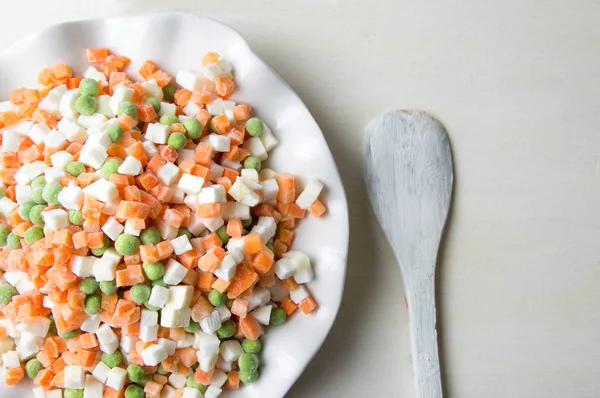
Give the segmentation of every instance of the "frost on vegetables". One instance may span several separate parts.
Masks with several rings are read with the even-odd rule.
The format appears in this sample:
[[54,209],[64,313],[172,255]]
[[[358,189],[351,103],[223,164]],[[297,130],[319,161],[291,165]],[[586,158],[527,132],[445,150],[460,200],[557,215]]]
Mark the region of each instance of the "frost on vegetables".
[[308,211],[318,218],[327,211],[319,197],[324,186],[317,180],[309,181],[300,193],[295,177],[262,167],[278,140],[263,120],[253,116],[251,106],[230,99],[236,87],[230,63],[214,52],[204,55],[199,73],[181,70],[174,77],[149,60],[142,64],[138,72],[143,81],[135,81],[125,72],[131,61],[100,47],[85,51],[90,65],[80,77],[66,63],[43,69],[37,77],[41,88],[12,90],[9,101],[0,102],[1,157],[0,234],[0,352],[7,386],[27,377],[33,380],[37,397],[217,397],[223,389],[234,390],[259,378],[260,338],[270,325],[280,325],[299,308],[306,315],[318,306],[305,284],[315,277],[309,256],[292,249],[295,227]]

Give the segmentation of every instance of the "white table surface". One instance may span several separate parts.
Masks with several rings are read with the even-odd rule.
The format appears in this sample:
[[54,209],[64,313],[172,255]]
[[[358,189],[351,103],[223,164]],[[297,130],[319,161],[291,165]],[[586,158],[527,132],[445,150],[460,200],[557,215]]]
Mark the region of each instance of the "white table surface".
[[348,195],[351,220],[351,244],[344,304],[329,338],[289,397],[412,397],[412,388],[407,323],[399,272],[369,207],[362,175],[362,140],[365,123],[383,112],[398,108],[421,108],[432,112],[446,125],[454,149],[456,182],[453,210],[438,275],[442,362],[447,396],[466,398],[497,397],[597,397],[600,393],[600,303],[600,225],[600,2],[596,0],[341,1],[329,0],[216,1],[100,0],[4,0],[0,17],[0,48],[33,30],[60,21],[110,15],[126,10],[191,10],[212,16],[239,30],[257,52],[293,86],[320,124],[336,158]]

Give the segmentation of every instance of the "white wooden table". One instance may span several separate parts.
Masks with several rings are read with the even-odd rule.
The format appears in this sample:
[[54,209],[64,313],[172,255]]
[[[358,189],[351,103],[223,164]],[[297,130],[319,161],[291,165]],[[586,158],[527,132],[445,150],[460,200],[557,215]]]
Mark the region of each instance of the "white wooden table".
[[322,0],[214,1],[178,0],[94,0],[5,0],[0,18],[0,48],[5,46],[34,29],[61,21],[109,15],[126,10],[148,11],[174,9],[196,11],[217,18],[239,30],[257,52],[291,84],[306,103],[323,130],[337,160],[348,195],[351,219],[351,246],[344,305],[329,338],[289,397],[412,397],[412,385],[406,314],[398,269],[369,208],[362,175],[362,139],[365,124],[374,117],[393,108],[422,108],[430,111],[446,124],[454,149],[456,182],[454,204],[438,279],[442,358],[447,396],[466,398],[499,397],[597,397],[600,392],[600,305],[600,227],[600,2],[593,0],[350,1]]

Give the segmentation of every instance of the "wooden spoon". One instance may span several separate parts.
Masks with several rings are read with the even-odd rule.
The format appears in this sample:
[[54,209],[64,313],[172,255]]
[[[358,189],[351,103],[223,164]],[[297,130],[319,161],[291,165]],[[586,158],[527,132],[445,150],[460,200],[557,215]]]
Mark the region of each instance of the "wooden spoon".
[[372,121],[366,128],[365,163],[365,177],[372,206],[379,222],[393,250],[402,272],[410,319],[411,345],[416,392],[419,398],[442,398],[442,391],[437,341],[435,297],[434,289],[436,261],[440,242],[450,204],[453,180],[451,151],[447,134],[442,124],[424,112],[416,111],[394,111]]

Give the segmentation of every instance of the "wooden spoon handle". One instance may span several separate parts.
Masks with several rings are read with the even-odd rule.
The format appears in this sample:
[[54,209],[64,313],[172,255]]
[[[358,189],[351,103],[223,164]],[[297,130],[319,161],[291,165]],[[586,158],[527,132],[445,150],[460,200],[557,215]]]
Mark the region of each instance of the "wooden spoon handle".
[[407,292],[407,299],[410,319],[411,345],[415,385],[416,394],[418,398],[442,398],[442,391],[436,325],[436,315],[434,285],[434,273],[431,277],[414,284]]

